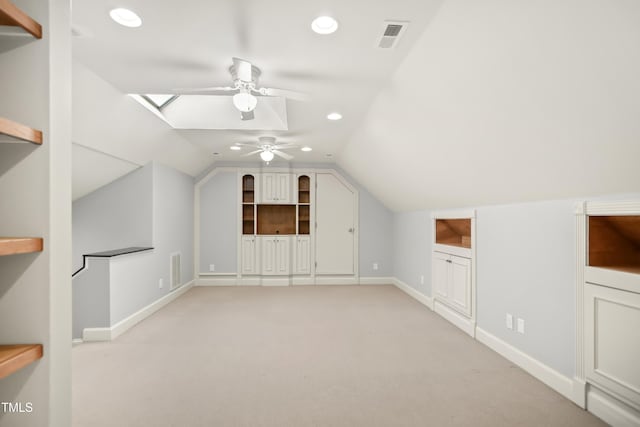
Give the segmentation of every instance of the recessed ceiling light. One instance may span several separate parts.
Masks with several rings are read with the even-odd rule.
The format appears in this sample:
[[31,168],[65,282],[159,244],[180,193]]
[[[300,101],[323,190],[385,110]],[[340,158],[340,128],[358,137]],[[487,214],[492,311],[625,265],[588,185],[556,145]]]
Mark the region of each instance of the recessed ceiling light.
[[242,150],[241,149],[241,147],[236,145],[232,146],[230,146],[230,149],[236,151]]
[[305,147],[307,146],[303,147],[302,146],[301,151],[305,152],[309,152],[313,150],[312,149],[311,147]]
[[334,121],[340,120],[342,119],[342,115],[341,114],[336,112],[333,112],[327,115],[327,119]]
[[113,20],[118,23],[124,26],[133,28],[142,26],[142,21],[140,17],[134,12],[128,9],[122,8],[117,8],[110,11],[110,15]]
[[315,19],[312,23],[311,27],[312,27],[313,31],[319,34],[330,34],[336,31],[338,27],[337,21],[333,18],[329,16],[320,16]]

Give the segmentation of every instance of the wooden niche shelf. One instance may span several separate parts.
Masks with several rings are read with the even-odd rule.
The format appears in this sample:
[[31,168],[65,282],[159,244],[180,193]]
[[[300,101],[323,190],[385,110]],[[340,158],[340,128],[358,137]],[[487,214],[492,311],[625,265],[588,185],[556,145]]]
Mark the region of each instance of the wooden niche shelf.
[[39,252],[43,251],[43,238],[26,238],[4,237],[0,237],[0,256]]
[[471,248],[471,218],[461,218],[459,219],[436,219],[436,243],[440,244],[465,248]]
[[588,266],[598,267],[640,274],[640,216],[588,216]]
[[38,39],[42,39],[42,28],[40,24],[8,0],[0,0],[0,25],[19,27],[23,29]]
[[40,344],[20,344],[16,345],[0,345],[0,379],[6,377],[15,372],[23,368],[39,359],[43,357],[43,346]]
[[41,131],[29,127],[2,117],[0,117],[0,142],[29,142],[34,144],[41,145],[43,141],[43,136]]
[[257,234],[262,235],[292,235],[296,234],[296,205],[257,205]]

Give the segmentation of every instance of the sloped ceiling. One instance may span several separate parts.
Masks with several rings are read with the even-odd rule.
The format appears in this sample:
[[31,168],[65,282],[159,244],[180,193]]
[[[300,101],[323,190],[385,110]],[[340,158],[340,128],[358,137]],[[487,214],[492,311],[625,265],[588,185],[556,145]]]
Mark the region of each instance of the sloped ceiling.
[[390,84],[380,92],[363,122],[338,156],[338,163],[392,209],[402,211],[429,208],[446,208],[640,191],[640,23],[640,2],[624,0],[572,0],[550,1],[500,0],[447,0],[395,73]]

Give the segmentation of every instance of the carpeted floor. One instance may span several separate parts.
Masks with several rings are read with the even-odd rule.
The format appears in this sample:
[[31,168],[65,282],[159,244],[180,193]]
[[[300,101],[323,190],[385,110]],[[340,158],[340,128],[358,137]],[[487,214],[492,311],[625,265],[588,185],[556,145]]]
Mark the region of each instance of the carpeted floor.
[[594,426],[605,424],[467,335],[393,286],[311,286],[307,287],[250,287],[194,288],[111,343],[85,343],[73,349],[73,411],[75,427],[128,426],[162,427],[221,426]]

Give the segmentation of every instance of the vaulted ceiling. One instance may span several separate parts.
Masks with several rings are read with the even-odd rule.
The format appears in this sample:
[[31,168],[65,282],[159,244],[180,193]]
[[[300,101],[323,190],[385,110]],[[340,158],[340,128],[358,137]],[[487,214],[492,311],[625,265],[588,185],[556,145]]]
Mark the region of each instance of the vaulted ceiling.
[[[186,0],[181,3],[129,0],[117,4],[134,10],[143,18],[143,26],[134,30],[116,25],[109,17],[112,1],[74,2],[74,57],[78,76],[74,78],[74,181],[94,182],[93,187],[150,160],[159,160],[194,176],[217,160],[247,160],[227,147],[266,135],[314,148],[310,154],[292,150],[296,162],[337,162],[391,209],[405,210],[452,207],[640,191],[640,119],[640,3],[629,0],[560,0],[556,1],[494,0],[299,1],[287,0]],[[310,102],[287,101],[288,131],[238,130],[174,130],[124,95],[128,93],[163,93],[186,87],[226,86],[230,83],[228,68],[234,55],[249,60],[262,69],[262,85],[309,93]],[[411,21],[396,49],[385,50],[376,47],[385,20]],[[328,37],[310,31],[311,19],[324,14],[335,16],[341,27]],[[339,110],[345,118],[338,122],[327,121],[326,114]],[[92,159],[93,169],[79,166],[83,159]],[[101,169],[107,170],[102,178],[94,176]]]

